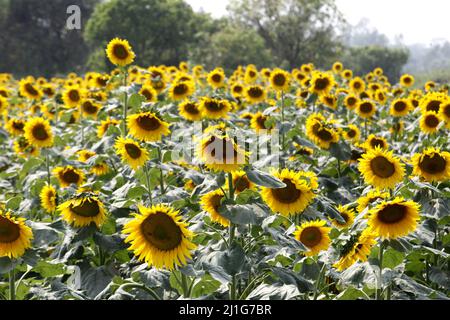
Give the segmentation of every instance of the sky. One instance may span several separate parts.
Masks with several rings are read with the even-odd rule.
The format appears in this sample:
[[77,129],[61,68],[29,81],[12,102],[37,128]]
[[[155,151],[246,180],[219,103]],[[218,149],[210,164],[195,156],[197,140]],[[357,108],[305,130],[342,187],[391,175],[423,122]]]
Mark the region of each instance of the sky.
[[[403,40],[405,44],[423,43],[428,45],[440,40],[446,40],[450,41],[450,0],[339,0],[335,0],[338,7],[350,24],[357,24],[362,18],[368,18],[370,22],[370,26],[374,27],[382,33],[386,34],[390,39],[394,39],[398,35],[403,35]],[[202,9],[206,12],[210,12],[214,17],[219,17],[226,14],[226,7],[229,0],[185,0],[196,10]]]

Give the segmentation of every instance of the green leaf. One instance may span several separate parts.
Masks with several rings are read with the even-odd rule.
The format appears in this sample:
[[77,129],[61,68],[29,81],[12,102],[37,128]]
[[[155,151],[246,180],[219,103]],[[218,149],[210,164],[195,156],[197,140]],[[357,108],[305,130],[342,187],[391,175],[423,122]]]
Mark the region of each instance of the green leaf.
[[33,268],[34,271],[40,274],[43,278],[54,277],[60,275],[65,274],[66,270],[66,269],[65,265],[61,263],[55,264],[49,263],[45,261],[39,261],[37,265]]
[[233,223],[239,225],[246,225],[250,224],[255,225],[260,225],[262,221],[267,215],[260,207],[255,204],[253,205],[224,205],[219,208],[219,213],[223,216],[228,219]]
[[116,252],[127,248],[126,244],[125,244],[120,236],[116,235],[105,235],[101,233],[97,232],[95,232],[93,236],[94,242],[103,249],[107,251],[109,253],[114,253]]
[[23,199],[23,197],[21,196],[16,196],[10,199],[6,202],[6,209],[12,210],[14,211],[18,209],[19,209],[21,203]]
[[190,298],[198,298],[204,296],[206,296],[215,292],[218,290],[221,284],[220,282],[216,280],[211,276],[207,274],[206,274],[196,283],[195,284],[193,288],[191,293],[192,297]]
[[335,157],[335,158],[339,160],[344,161],[350,160],[352,155],[350,146],[346,143],[342,141],[337,142],[339,143],[332,143],[329,150],[331,155]]
[[235,243],[234,243],[231,248],[226,251],[219,254],[218,265],[222,267],[229,275],[234,275],[240,272],[245,264],[245,254],[241,246]]
[[251,169],[248,167],[244,169],[249,180],[259,186],[261,186],[275,189],[284,188],[286,187],[286,184],[285,184],[280,180],[272,175],[256,169]]
[[336,298],[338,300],[356,300],[360,298],[366,298],[366,294],[361,290],[351,286],[346,289],[346,290],[339,294]]
[[404,254],[395,250],[391,248],[388,248],[383,254],[383,267],[393,269],[402,263],[404,259]]
[[141,186],[137,186],[130,188],[127,193],[127,198],[130,199],[134,199],[141,198],[145,193],[146,195],[147,191],[145,187]]
[[129,107],[131,107],[134,113],[135,112],[139,112],[142,104],[146,99],[145,97],[137,93],[134,93],[129,97],[128,102]]

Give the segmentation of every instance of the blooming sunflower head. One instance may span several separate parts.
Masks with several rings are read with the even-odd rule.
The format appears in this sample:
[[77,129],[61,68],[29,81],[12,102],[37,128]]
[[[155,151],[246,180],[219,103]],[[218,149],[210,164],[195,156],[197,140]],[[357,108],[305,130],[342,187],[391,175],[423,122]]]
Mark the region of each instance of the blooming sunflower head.
[[25,120],[19,119],[15,119],[13,118],[8,120],[5,126],[5,128],[11,135],[16,136],[20,136],[24,134],[24,128],[26,123]]
[[328,94],[335,84],[334,76],[329,73],[328,73],[316,71],[312,73],[312,77],[310,83],[310,91],[313,93],[321,95],[322,94]]
[[413,175],[419,176],[425,180],[429,182],[441,181],[445,181],[450,179],[450,152],[441,152],[438,148],[431,147],[420,153],[416,154],[412,157],[413,171]]
[[331,221],[335,227],[336,227],[340,229],[351,227],[353,223],[355,218],[355,214],[354,209],[350,208],[349,206],[345,206],[339,205],[337,209],[341,217],[344,219],[345,223],[340,222],[339,220],[333,219]]
[[420,130],[426,134],[431,134],[435,133],[439,130],[439,126],[442,120],[440,116],[440,115],[433,111],[428,111],[423,113],[420,119]]
[[384,137],[373,135],[375,134],[371,134],[367,139],[365,142],[364,146],[366,150],[375,149],[378,147],[382,149],[388,149],[389,146],[387,141]]
[[200,200],[200,204],[203,210],[207,212],[210,216],[212,221],[218,223],[224,227],[228,227],[230,223],[228,219],[224,217],[220,214],[219,209],[221,205],[222,200],[225,196],[222,190],[218,189],[210,192],[202,196]]
[[199,106],[198,102],[193,101],[189,100],[186,100],[181,103],[180,103],[178,108],[179,110],[179,114],[185,119],[191,121],[200,121],[202,118],[202,114],[199,108]]
[[25,224],[25,219],[12,217],[9,212],[2,212],[0,209],[0,257],[8,257],[14,259],[21,257],[25,253],[26,249],[31,248],[31,241],[33,237],[32,229]]
[[267,122],[265,122],[271,118],[269,116],[265,116],[262,112],[258,112],[252,116],[250,123],[251,128],[255,130],[257,132],[264,130],[271,131],[269,130],[273,129],[273,125],[266,125]]
[[150,112],[141,113],[128,116],[127,121],[131,136],[144,141],[151,142],[160,141],[163,136],[170,134],[169,123],[162,120],[154,113]]
[[127,138],[119,137],[116,141],[115,145],[116,153],[121,156],[122,161],[128,164],[132,169],[136,170],[146,164],[149,158],[148,151],[140,146],[138,142],[134,141],[133,139]]
[[234,171],[233,173],[232,171],[232,176],[233,186],[236,193],[238,194],[246,190],[250,190],[255,189],[255,184],[249,180],[249,179],[244,171]]
[[84,99],[81,104],[81,110],[82,112],[85,117],[89,117],[96,118],[97,115],[101,108],[101,105],[93,100],[91,99]]
[[269,80],[272,88],[277,91],[282,91],[286,92],[289,88],[290,82],[290,74],[287,72],[281,69],[277,69],[272,70]]
[[350,124],[344,132],[344,137],[347,141],[348,140],[355,142],[359,141],[361,133],[360,134],[360,130],[356,125]]
[[376,108],[375,103],[369,100],[365,99],[360,101],[357,105],[355,109],[356,113],[362,118],[366,119],[370,119],[376,112]]
[[265,88],[259,85],[250,85],[245,88],[244,93],[245,98],[249,103],[253,104],[257,104],[265,101],[267,96],[267,94]]
[[140,94],[145,97],[147,103],[148,102],[156,102],[158,99],[158,93],[152,86],[148,84],[144,84],[141,88],[139,92],[139,94]]
[[132,49],[128,41],[119,38],[115,38],[108,43],[106,50],[106,54],[111,63],[117,66],[126,66],[132,63],[135,58],[135,54]]
[[407,115],[413,108],[410,99],[402,98],[404,99],[397,99],[395,100],[391,103],[390,114],[396,117],[402,117]]
[[216,68],[208,74],[207,79],[208,84],[212,87],[216,89],[223,87],[225,84],[225,75],[223,71],[223,70]]
[[83,184],[85,180],[85,176],[83,172],[83,171],[73,167],[74,166],[68,165],[70,166],[62,167],[56,167],[53,171],[53,173],[57,178],[62,188],[63,187],[67,187],[71,185],[71,184],[75,184],[79,186]]
[[352,79],[349,84],[349,87],[351,91],[357,94],[359,94],[365,91],[366,85],[364,81],[364,80],[359,77],[356,77]]
[[199,109],[203,116],[209,119],[216,119],[227,118],[229,113],[232,108],[231,104],[226,100],[204,97],[200,102]]
[[62,99],[65,105],[66,106],[70,108],[78,107],[82,102],[84,100],[85,94],[84,90],[83,90],[78,86],[72,85],[74,86],[68,86],[64,91],[62,97]]
[[363,231],[357,236],[350,239],[342,249],[340,255],[340,260],[333,265],[338,271],[342,271],[348,268],[358,261],[362,262],[366,262],[371,252],[372,247],[376,244],[376,236],[370,228],[368,228]]
[[169,90],[169,96],[171,99],[176,101],[183,100],[191,96],[195,91],[195,86],[193,81],[179,81],[172,83],[172,84]]
[[53,144],[53,134],[49,122],[40,117],[36,117],[31,119],[27,121],[23,129],[24,131],[24,136],[30,144],[36,147],[51,147]]
[[304,253],[307,256],[314,256],[325,250],[329,248],[331,241],[329,235],[331,228],[326,226],[326,221],[322,220],[317,220],[303,223],[302,225],[298,226],[294,234],[295,239],[302,243],[302,244],[308,248],[308,251]]
[[30,79],[22,79],[19,84],[19,91],[20,95],[27,98],[31,100],[39,100],[42,98],[43,94],[42,92],[36,84]]
[[40,198],[42,207],[49,213],[54,213],[56,209],[57,203],[57,193],[55,188],[51,185],[45,185],[42,189],[40,193]]
[[400,80],[400,84],[404,87],[408,88],[414,85],[415,80],[413,76],[409,74],[405,74],[401,76]]
[[75,227],[83,227],[88,226],[93,222],[98,228],[106,221],[107,215],[104,205],[99,199],[96,194],[89,192],[83,192],[76,195],[72,198],[60,204],[58,208],[64,220]]
[[97,134],[98,138],[102,138],[107,131],[110,126],[118,126],[120,123],[120,121],[110,118],[105,119],[107,120],[102,120],[100,124],[97,128]]

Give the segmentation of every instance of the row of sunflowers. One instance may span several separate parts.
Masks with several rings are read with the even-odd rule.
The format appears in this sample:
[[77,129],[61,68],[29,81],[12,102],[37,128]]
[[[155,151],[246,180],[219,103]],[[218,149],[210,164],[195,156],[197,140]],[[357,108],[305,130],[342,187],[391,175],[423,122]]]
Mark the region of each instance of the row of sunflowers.
[[[449,265],[450,243],[450,155],[449,150],[450,108],[449,86],[431,81],[419,89],[412,75],[404,74],[398,84],[391,84],[380,67],[363,76],[356,76],[337,61],[330,70],[320,70],[310,63],[290,71],[241,65],[228,77],[220,67],[208,72],[201,65],[153,66],[146,68],[132,65],[136,56],[127,40],[113,39],[106,47],[106,56],[116,68],[108,74],[93,72],[50,78],[28,76],[18,80],[10,74],[0,74],[1,150],[0,167],[0,299],[148,299],[159,300],[183,298],[220,299],[448,299],[450,291]],[[182,146],[184,156],[175,155],[181,139],[191,138],[191,143]],[[274,139],[278,142],[264,149],[265,142]]]

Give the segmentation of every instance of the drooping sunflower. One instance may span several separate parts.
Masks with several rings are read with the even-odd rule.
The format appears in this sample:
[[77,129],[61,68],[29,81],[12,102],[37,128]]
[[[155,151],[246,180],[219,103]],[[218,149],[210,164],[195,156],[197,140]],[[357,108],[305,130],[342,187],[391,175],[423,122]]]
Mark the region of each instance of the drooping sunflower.
[[202,139],[197,148],[197,156],[205,165],[209,169],[215,171],[233,172],[240,169],[247,161],[247,153],[229,137],[225,135],[220,136],[220,135],[213,134],[211,135],[207,135]]
[[199,106],[197,102],[188,100],[186,100],[181,103],[180,103],[178,108],[179,110],[179,114],[184,118],[187,120],[192,121],[200,121],[202,118],[202,114],[200,110],[199,111]]
[[95,193],[87,192],[83,192],[76,195],[72,198],[59,205],[58,209],[61,213],[63,220],[75,227],[83,227],[88,226],[93,222],[98,228],[106,221],[107,213],[103,204]]
[[14,141],[13,148],[14,152],[20,157],[24,158],[28,158],[30,156],[35,156],[33,157],[39,156],[40,152],[39,148],[34,146],[30,144],[26,138],[22,136],[21,136],[16,140]]
[[324,94],[328,94],[335,84],[335,80],[332,74],[323,72],[322,72],[317,71],[313,72],[312,77],[310,83],[310,90],[311,92],[319,95]]
[[243,171],[236,171],[232,172],[232,180],[235,192],[238,194],[246,190],[250,190],[255,188],[255,184],[249,180],[245,172]]
[[332,143],[337,143],[339,140],[339,135],[335,129],[331,126],[324,124],[324,120],[316,119],[313,115],[307,118],[306,125],[306,133],[309,139],[313,141],[317,145],[321,148],[326,150],[329,149]]
[[244,93],[245,98],[249,103],[253,104],[257,104],[265,101],[267,96],[266,89],[259,85],[252,85],[245,88]]
[[439,130],[439,126],[442,120],[439,115],[433,111],[429,111],[424,113],[423,113],[420,119],[420,127],[421,131],[427,134],[430,134],[435,133]]
[[136,170],[147,162],[149,158],[148,151],[140,146],[137,142],[132,139],[128,138],[119,137],[116,141],[115,145],[116,153],[121,156],[122,161],[128,164],[132,169]]
[[84,98],[85,94],[84,91],[77,86],[70,86],[65,89],[62,96],[62,99],[65,105],[66,106],[70,108],[78,107],[82,102]]
[[384,150],[378,147],[374,149],[370,150],[361,157],[363,158],[359,160],[359,171],[361,172],[366,183],[380,189],[387,188],[394,188],[396,184],[403,180],[405,173],[404,165],[403,165],[398,158],[393,155],[393,151]]
[[297,172],[286,169],[279,171],[273,171],[272,174],[286,185],[284,188],[274,189],[266,187],[261,187],[261,196],[265,203],[270,207],[273,212],[278,212],[285,216],[302,213],[315,197],[313,189],[302,176],[302,172]]
[[389,146],[387,141],[384,137],[373,135],[375,134],[370,134],[366,141],[365,140],[364,146],[366,150],[374,149],[378,147],[382,149],[388,149]]
[[371,229],[379,236],[386,239],[394,239],[405,236],[414,231],[417,227],[418,222],[420,219],[419,210],[420,212],[420,205],[413,201],[406,201],[403,197],[398,197],[391,201],[385,201],[379,204],[369,212],[368,224]]
[[30,144],[36,147],[42,147],[40,148],[51,147],[53,144],[53,133],[50,126],[49,122],[40,117],[31,118],[31,119],[27,121],[23,129],[24,131],[24,136]]
[[262,112],[258,112],[252,116],[250,123],[251,128],[255,130],[258,133],[264,130],[270,131],[271,130],[273,126],[266,126],[266,121],[270,119],[270,117],[268,116],[263,115],[263,113]]
[[5,128],[11,135],[16,136],[20,136],[24,134],[24,128],[26,123],[25,120],[19,119],[15,119],[13,118],[8,120],[5,126]]
[[442,152],[438,148],[431,147],[420,153],[416,154],[412,157],[411,161],[413,165],[413,174],[422,178],[429,182],[441,181],[445,181],[450,179],[450,152]]
[[231,104],[226,100],[211,98],[205,97],[200,100],[199,109],[203,116],[209,119],[216,119],[227,118],[229,113],[232,108]]
[[396,117],[402,117],[408,115],[408,113],[414,108],[412,107],[410,99],[402,98],[404,99],[397,99],[395,100],[391,103],[390,114]]
[[42,98],[43,94],[41,90],[32,81],[28,79],[22,79],[19,84],[19,91],[20,95],[27,98],[31,100],[39,100]]
[[195,91],[195,86],[193,82],[191,81],[181,81],[179,82],[172,83],[172,84],[169,90],[169,96],[172,100],[176,101],[183,100],[191,96]]
[[216,89],[221,88],[226,84],[224,84],[225,80],[225,75],[222,69],[216,68],[208,74],[207,79],[208,84],[212,87]]
[[357,94],[359,94],[365,91],[366,86],[364,80],[359,77],[355,77],[350,81],[349,86],[350,90]]
[[282,69],[276,68],[271,73],[270,78],[269,80],[272,88],[277,91],[284,91],[284,92],[288,91],[290,83],[290,74]]
[[320,252],[328,249],[331,243],[329,235],[331,228],[326,226],[326,221],[322,220],[304,222],[301,226],[297,226],[297,229],[294,233],[295,239],[300,242],[307,247],[310,251],[304,252],[305,256],[314,256],[320,253]]
[[[109,171],[109,167],[106,163],[102,161],[95,164],[91,167],[91,172],[97,176],[101,176],[107,174]],[[78,156],[78,161],[85,163],[91,158],[96,155],[96,152],[88,150],[81,150],[77,152]]]
[[12,217],[9,212],[2,212],[0,209],[0,257],[8,257],[12,259],[16,259],[20,257],[24,254],[27,249],[31,247],[31,241],[33,237],[32,229],[24,223],[25,219]]
[[139,214],[135,214],[133,219],[125,225],[122,233],[128,236],[124,241],[132,245],[128,248],[137,258],[146,262],[149,266],[153,266],[158,269],[164,269],[172,270],[177,266],[182,266],[187,264],[187,259],[192,259],[192,251],[197,247],[191,241],[194,236],[193,232],[188,229],[188,224],[182,220],[180,212],[166,205],[160,204],[147,208],[139,205]]
[[339,229],[347,228],[351,226],[352,226],[353,223],[355,218],[355,214],[354,209],[350,208],[347,206],[338,205],[337,209],[341,216],[345,221],[345,223],[341,223],[341,222],[335,219],[331,219],[332,224],[338,228]]
[[82,170],[72,167],[74,166],[68,165],[70,166],[62,167],[56,167],[53,171],[53,173],[57,178],[62,188],[67,187],[71,185],[71,184],[75,184],[79,186],[83,184],[85,180],[85,176]]
[[360,130],[356,125],[350,124],[349,126],[348,124],[347,130],[344,131],[344,137],[347,141],[348,140],[355,142],[359,141],[361,133],[360,134]]
[[400,80],[400,84],[403,86],[408,88],[414,85],[415,80],[413,76],[408,74],[405,74],[401,76]]
[[214,191],[213,191],[206,194],[201,197],[200,204],[203,210],[209,213],[213,222],[216,222],[225,227],[229,227],[230,221],[226,218],[220,214],[219,209],[221,202],[224,197],[223,191],[219,189]]
[[127,122],[131,135],[136,138],[144,141],[151,142],[160,141],[163,136],[170,134],[169,125],[168,123],[158,118],[154,113],[150,112],[146,112],[144,113],[140,113],[128,116],[127,118]]
[[448,99],[441,105],[440,109],[439,114],[441,118],[442,119],[446,122],[446,126],[449,130],[450,128],[450,99]]
[[107,46],[106,51],[107,56],[111,63],[117,66],[126,66],[132,63],[135,58],[135,54],[132,49],[128,41],[117,38],[113,38]]
[[320,101],[326,106],[332,109],[336,109],[338,100],[337,96],[332,94],[324,94],[320,96]]
[[357,105],[355,109],[356,112],[361,118],[368,119],[372,118],[373,116],[376,112],[376,107],[374,103],[372,101],[368,100],[361,100]]
[[100,110],[101,109],[101,105],[98,103],[97,103],[90,99],[85,99],[81,104],[81,110],[84,116],[88,117],[92,117],[95,118]]
[[390,196],[389,192],[384,192],[380,190],[372,190],[365,195],[358,198],[357,201],[358,206],[357,209],[358,212],[361,213],[371,204],[378,200],[388,199]]
[[97,128],[97,134],[98,138],[102,138],[107,131],[110,126],[118,126],[120,123],[120,121],[115,119],[107,118],[106,120],[102,120],[100,124]]
[[355,242],[352,238],[343,249],[341,253],[341,257],[339,261],[333,265],[338,271],[342,271],[348,268],[358,261],[363,262],[367,261],[373,247],[377,243],[376,236],[371,229],[367,228],[357,237]]
[[56,209],[57,203],[57,193],[55,188],[51,185],[45,185],[42,189],[40,193],[41,206],[49,213],[54,213]]
[[158,95],[157,91],[153,88],[153,86],[146,84],[144,84],[141,88],[139,92],[139,94],[140,94],[145,97],[147,103],[148,102],[156,102],[158,99]]

